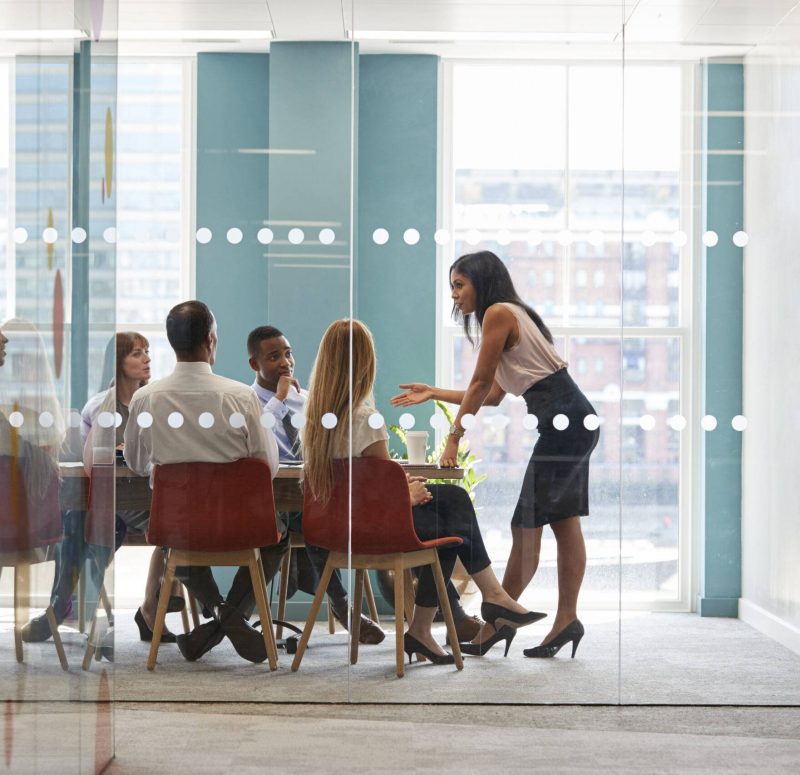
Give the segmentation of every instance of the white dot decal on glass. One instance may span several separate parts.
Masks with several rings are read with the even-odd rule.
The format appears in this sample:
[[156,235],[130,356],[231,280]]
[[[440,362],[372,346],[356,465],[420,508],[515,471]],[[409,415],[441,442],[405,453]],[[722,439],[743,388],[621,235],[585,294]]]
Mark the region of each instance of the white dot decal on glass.
[[75,410],[73,410],[69,413],[67,422],[70,428],[78,428],[81,424],[81,417],[80,413]]
[[527,430],[533,430],[537,429],[538,425],[538,417],[533,414],[526,414],[522,421],[523,427]]
[[121,413],[115,411],[114,414],[114,427],[117,428],[121,427],[123,420]]
[[107,243],[111,244],[115,244],[117,240],[117,232],[116,228],[112,226],[107,228],[103,232],[103,238]]
[[240,228],[233,227],[228,230],[226,234],[227,241],[231,244],[238,244],[243,240],[243,234]]
[[536,230],[531,230],[527,235],[526,240],[529,245],[533,246],[537,246],[542,244],[543,240],[543,235],[540,231]]
[[462,416],[460,423],[465,430],[469,430],[475,426],[476,421],[475,414],[467,413]]
[[211,229],[206,227],[202,227],[197,230],[196,235],[196,241],[201,244],[208,244],[211,240],[213,235]]
[[229,418],[229,423],[233,428],[238,429],[244,427],[246,424],[246,420],[243,414],[239,412],[233,412]]
[[48,244],[53,244],[57,241],[58,237],[58,233],[56,229],[52,227],[48,227],[44,229],[42,235],[43,241]]
[[674,415],[667,420],[669,427],[676,431],[680,432],[686,428],[687,422],[686,418],[680,415]]
[[671,240],[672,244],[676,247],[681,247],[685,246],[688,242],[688,235],[684,231],[680,230],[673,233]]
[[495,414],[491,420],[492,424],[496,429],[501,430],[505,428],[509,423],[509,419],[506,415],[500,414]]
[[387,243],[389,239],[389,232],[384,228],[378,228],[373,231],[372,239],[374,243],[378,245],[383,245]]
[[338,419],[336,415],[332,412],[328,412],[323,415],[321,419],[321,423],[323,427],[329,430],[335,428],[338,423]]
[[288,239],[290,243],[294,245],[298,245],[302,243],[305,237],[303,230],[299,228],[292,228],[288,234]]
[[410,413],[403,413],[399,418],[399,424],[401,428],[405,430],[409,430],[413,428],[416,422],[415,416]]
[[739,432],[744,431],[747,427],[747,420],[745,416],[741,415],[737,415],[732,418],[731,424],[734,430]]
[[590,431],[593,431],[598,429],[600,425],[600,420],[598,416],[594,414],[588,414],[584,419],[583,423],[585,428]]
[[320,231],[318,237],[321,244],[328,245],[332,244],[335,240],[335,233],[331,228],[325,228]]
[[477,245],[481,240],[481,236],[480,232],[476,229],[471,229],[466,232],[465,239],[466,243],[473,246]]
[[589,233],[588,237],[588,241],[592,246],[597,247],[601,246],[605,240],[604,234],[598,230],[594,230]]
[[26,229],[22,227],[18,227],[14,229],[13,237],[16,244],[23,244],[27,241],[28,237],[28,233]]
[[429,423],[432,428],[442,430],[449,428],[449,424],[443,414],[437,412],[431,416]]
[[405,243],[409,245],[416,245],[420,239],[420,235],[418,230],[413,228],[409,228],[404,231],[403,238]]
[[380,413],[376,412],[369,416],[368,421],[369,426],[373,429],[378,429],[382,428],[384,424],[384,418]]
[[739,231],[735,232],[732,238],[733,244],[737,247],[743,248],[748,244],[749,240],[748,234],[744,231]]
[[652,247],[656,243],[657,239],[655,232],[648,230],[643,232],[641,236],[641,241],[644,246],[648,247]]
[[718,423],[716,417],[712,415],[705,415],[701,421],[701,426],[704,431],[712,431],[716,429]]
[[703,244],[707,247],[713,247],[717,245],[719,240],[718,234],[712,230],[710,230],[703,233],[702,238]]
[[39,416],[39,421],[40,425],[44,428],[49,428],[53,426],[54,422],[54,418],[53,414],[48,411],[43,411]]
[[145,411],[137,416],[137,423],[140,428],[146,429],[151,427],[153,423],[153,418],[150,413]]
[[645,431],[649,431],[654,429],[656,424],[655,418],[651,415],[645,415],[640,418],[639,422],[639,426]]
[[569,230],[562,230],[557,234],[556,239],[559,245],[563,246],[567,246],[571,245],[574,240],[573,233]]
[[275,416],[268,412],[264,412],[261,416],[260,421],[262,426],[269,429],[273,428],[276,423]]
[[208,429],[214,426],[215,420],[214,416],[209,412],[204,412],[199,415],[198,419],[198,423],[203,429]]
[[72,229],[71,236],[72,242],[76,244],[81,244],[87,239],[87,234],[85,230],[81,227],[76,227]]
[[179,412],[173,412],[169,414],[167,421],[169,426],[175,429],[181,428],[184,423],[184,419],[183,415]]
[[97,422],[99,426],[106,429],[111,428],[114,424],[115,419],[113,414],[107,411],[103,411],[99,413],[97,418]]
[[553,419],[553,427],[557,430],[561,431],[566,429],[569,425],[569,419],[566,415],[562,414],[557,414]]
[[450,241],[450,232],[446,229],[442,228],[437,230],[434,234],[434,240],[437,244],[442,246],[447,245]]
[[265,227],[258,230],[257,235],[257,239],[260,244],[267,245],[273,241],[274,237],[273,231],[270,229]]
[[495,239],[496,243],[502,246],[506,246],[510,244],[512,237],[510,231],[506,229],[501,229],[503,230],[498,231]]
[[21,428],[24,422],[24,417],[22,413],[18,411],[14,411],[9,414],[8,419],[10,425],[15,428]]
[[290,421],[293,427],[299,430],[303,428],[306,424],[307,420],[304,414],[298,412],[293,414]]

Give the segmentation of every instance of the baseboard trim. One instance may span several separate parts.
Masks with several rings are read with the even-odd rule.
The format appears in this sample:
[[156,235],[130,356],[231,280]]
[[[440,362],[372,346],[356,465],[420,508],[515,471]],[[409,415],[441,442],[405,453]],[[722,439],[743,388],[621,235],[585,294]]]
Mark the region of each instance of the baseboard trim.
[[800,656],[800,628],[796,627],[756,604],[744,598],[739,599],[739,618],[764,634],[785,646]]

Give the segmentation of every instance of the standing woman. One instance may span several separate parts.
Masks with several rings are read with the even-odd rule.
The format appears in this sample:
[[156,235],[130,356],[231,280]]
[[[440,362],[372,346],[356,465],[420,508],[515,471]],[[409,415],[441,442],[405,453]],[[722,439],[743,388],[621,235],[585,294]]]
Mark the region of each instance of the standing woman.
[[[480,333],[478,362],[466,391],[445,390],[419,383],[400,385],[406,392],[392,398],[394,406],[409,406],[433,399],[461,405],[439,462],[443,466],[455,466],[459,442],[464,433],[463,416],[476,414],[482,405],[497,406],[507,393],[524,397],[529,413],[537,416],[539,436],[524,476],[520,496],[511,521],[512,545],[502,585],[512,598],[518,599],[532,579],[538,567],[543,525],[550,525],[557,541],[558,607],[553,627],[539,646],[524,650],[528,657],[552,657],[564,645],[571,642],[573,657],[585,630],[577,616],[577,601],[586,566],[586,552],[579,517],[588,515],[589,458],[599,439],[599,431],[585,428],[585,417],[596,412],[567,372],[567,365],[553,346],[553,336],[538,314],[518,296],[506,266],[494,253],[483,251],[461,256],[449,269],[454,319],[462,321],[467,338],[474,344],[473,333]],[[487,624],[475,640],[483,643],[494,630]],[[569,424],[562,430],[564,418]]]

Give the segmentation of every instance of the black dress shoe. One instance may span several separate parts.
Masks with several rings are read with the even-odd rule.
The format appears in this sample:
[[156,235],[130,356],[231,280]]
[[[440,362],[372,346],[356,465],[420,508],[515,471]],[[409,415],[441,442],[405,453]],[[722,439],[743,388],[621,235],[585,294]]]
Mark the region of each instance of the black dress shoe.
[[195,661],[220,643],[224,639],[224,634],[218,621],[214,619],[195,628],[188,634],[181,634],[177,636],[177,644],[180,652],[187,661]]
[[[149,627],[144,619],[141,606],[135,614],[134,620],[138,627],[141,641],[147,642],[151,642],[153,638],[153,632]],[[165,624],[162,631],[160,643],[176,643],[176,635],[169,630]]]
[[22,627],[21,633],[22,641],[30,643],[43,642],[49,639],[52,635],[49,622],[45,613],[32,619]]
[[262,633],[252,627],[238,609],[233,606],[223,603],[217,609],[220,625],[225,636],[229,638],[238,654],[243,658],[252,662],[264,662],[267,658],[267,652]]

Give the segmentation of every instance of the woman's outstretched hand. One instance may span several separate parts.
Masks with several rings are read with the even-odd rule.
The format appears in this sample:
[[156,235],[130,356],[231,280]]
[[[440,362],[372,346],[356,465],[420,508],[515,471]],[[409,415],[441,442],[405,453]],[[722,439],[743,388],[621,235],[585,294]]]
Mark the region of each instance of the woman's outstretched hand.
[[457,467],[458,462],[457,461],[459,441],[457,437],[451,435],[447,437],[447,441],[444,449],[440,457],[439,464],[441,468],[448,468]]
[[406,391],[391,398],[391,405],[403,407],[415,405],[433,399],[433,390],[431,386],[423,383],[409,383],[399,385],[398,387]]

